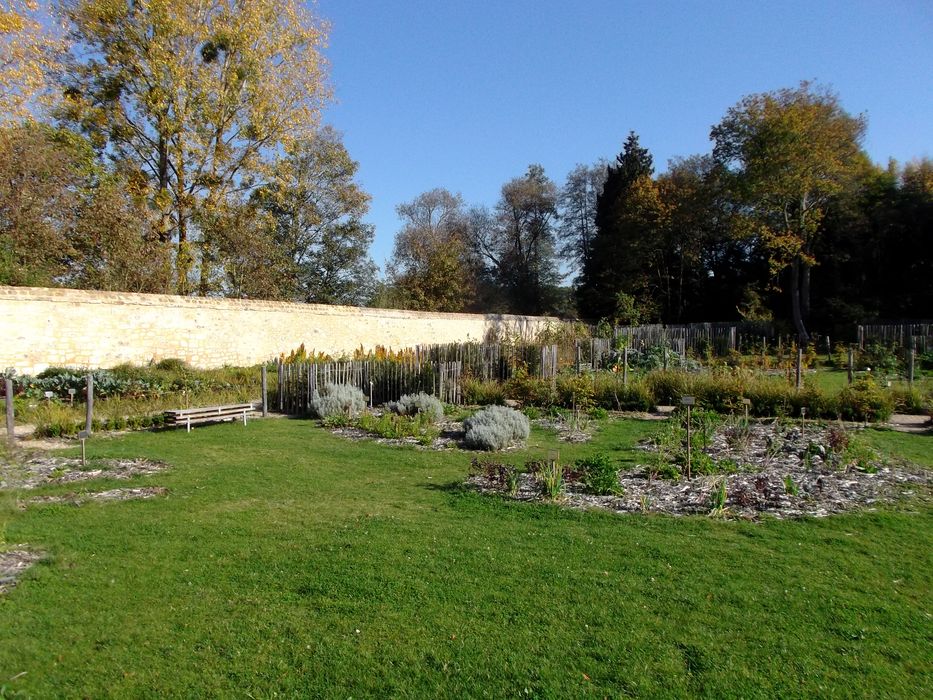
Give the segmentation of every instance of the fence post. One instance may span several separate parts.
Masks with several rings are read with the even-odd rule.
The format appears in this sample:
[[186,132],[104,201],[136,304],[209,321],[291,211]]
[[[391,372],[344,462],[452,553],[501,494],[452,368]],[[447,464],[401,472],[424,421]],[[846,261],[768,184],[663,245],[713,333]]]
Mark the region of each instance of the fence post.
[[267,368],[265,364],[263,364],[261,370],[261,382],[262,404],[262,417],[268,417],[268,404],[267,381]]
[[629,350],[628,345],[625,345],[623,349],[623,385],[626,386],[628,385],[628,354]]
[[802,371],[803,349],[800,345],[797,349],[796,368],[796,380],[795,384],[798,391],[801,387],[802,383]]
[[853,381],[854,365],[854,348],[850,345],[848,349],[848,382],[850,385]]
[[284,413],[284,404],[283,377],[284,373],[283,368],[283,364],[280,359],[277,363],[277,392],[279,408],[279,413]]
[[915,351],[913,346],[913,342],[911,342],[911,345],[908,350],[908,356],[907,361],[908,367],[908,385],[912,388],[914,382],[915,360]]
[[89,435],[92,431],[94,397],[94,384],[93,375],[89,373],[87,376],[87,392],[86,415],[86,423],[85,430]]
[[6,423],[8,438],[11,443],[15,440],[14,406],[13,401],[13,382],[11,378],[5,378]]

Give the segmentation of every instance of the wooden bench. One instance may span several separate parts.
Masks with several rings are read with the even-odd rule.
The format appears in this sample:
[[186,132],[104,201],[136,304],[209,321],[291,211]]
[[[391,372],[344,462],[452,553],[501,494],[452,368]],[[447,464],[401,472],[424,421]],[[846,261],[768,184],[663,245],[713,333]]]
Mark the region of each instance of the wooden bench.
[[164,411],[166,426],[173,427],[186,426],[188,433],[193,425],[225,421],[242,420],[246,426],[248,416],[256,412],[256,406],[252,403],[238,404]]

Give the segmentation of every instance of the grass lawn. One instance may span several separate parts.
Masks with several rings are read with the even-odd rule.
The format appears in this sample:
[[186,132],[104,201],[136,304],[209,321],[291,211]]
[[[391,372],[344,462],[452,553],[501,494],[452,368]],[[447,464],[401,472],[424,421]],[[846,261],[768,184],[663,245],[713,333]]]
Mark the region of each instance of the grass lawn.
[[[488,498],[460,488],[472,455],[347,442],[301,420],[276,420],[89,441],[94,456],[145,456],[170,462],[171,471],[133,482],[170,487],[167,499],[15,509],[10,498],[0,504],[0,542],[29,544],[50,554],[0,601],[0,697],[19,691],[34,697],[274,697],[623,697],[921,697],[933,695],[933,512],[926,506],[802,521],[727,522],[701,517],[617,516]],[[628,420],[603,425],[594,444],[560,447],[564,462],[602,449],[633,461],[632,445],[655,425]],[[877,444],[931,464],[929,436],[876,433]],[[556,446],[554,436],[535,431],[527,451],[508,455],[516,464]]]

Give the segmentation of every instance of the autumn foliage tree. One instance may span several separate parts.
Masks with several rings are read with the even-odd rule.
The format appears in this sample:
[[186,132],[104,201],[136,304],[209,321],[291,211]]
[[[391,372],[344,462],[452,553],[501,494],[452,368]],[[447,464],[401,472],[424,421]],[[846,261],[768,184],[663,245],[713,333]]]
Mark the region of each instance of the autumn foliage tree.
[[757,225],[757,235],[768,252],[772,275],[789,273],[784,289],[791,301],[791,319],[802,342],[809,338],[805,322],[809,310],[810,271],[817,262],[814,251],[826,205],[832,197],[840,194],[852,183],[859,170],[867,161],[860,146],[866,127],[865,117],[849,115],[842,107],[837,94],[804,81],[796,88],[747,96],[729,110],[723,120],[711,130],[711,138],[714,142],[714,158],[732,173],[736,193]]
[[0,123],[14,122],[35,114],[42,107],[51,87],[53,70],[58,67],[66,45],[62,33],[56,33],[55,21],[49,11],[48,3],[35,0],[3,0],[0,4]]
[[199,217],[211,219],[211,208],[228,208],[228,200],[268,178],[281,146],[315,133],[328,92],[322,51],[327,29],[296,0],[269,0],[202,2],[191,0],[153,0],[143,3],[102,0],[64,0],[61,6],[77,49],[66,73],[64,118],[81,129],[114,159],[133,164],[147,189],[150,205],[159,212],[158,237],[176,246],[176,292],[185,294],[196,288],[204,295],[211,289],[211,266],[197,263],[209,259],[216,244],[210,231],[195,228]]
[[398,302],[405,308],[434,311],[462,311],[468,308],[475,292],[474,268],[471,264],[468,242],[468,222],[462,197],[443,189],[438,188],[423,193],[395,208],[404,225],[397,234],[392,258],[389,264],[389,276]]

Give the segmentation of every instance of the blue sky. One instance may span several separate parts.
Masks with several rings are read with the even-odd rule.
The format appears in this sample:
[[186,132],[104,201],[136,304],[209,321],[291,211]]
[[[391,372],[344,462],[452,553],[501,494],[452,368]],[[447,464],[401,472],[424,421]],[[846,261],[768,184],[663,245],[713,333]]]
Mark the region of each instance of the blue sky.
[[371,255],[381,266],[390,255],[399,224],[394,206],[436,186],[460,192],[468,203],[494,205],[502,184],[539,162],[559,185],[573,166],[615,156],[629,130],[636,131],[662,171],[669,158],[710,151],[709,130],[742,95],[795,86],[804,78],[833,86],[849,113],[867,113],[869,124],[865,147],[875,162],[933,155],[933,2],[883,2],[644,2],[485,0],[386,1],[318,0],[315,12],[332,23],[328,55],[337,102],[326,110],[325,120],[343,132],[345,145],[360,165],[359,180],[373,198],[368,220],[377,228]]

